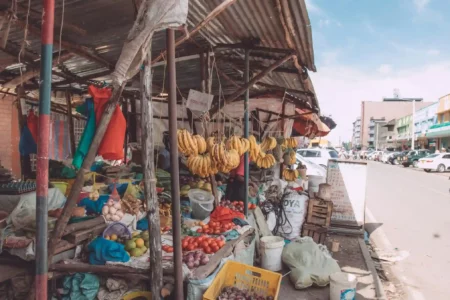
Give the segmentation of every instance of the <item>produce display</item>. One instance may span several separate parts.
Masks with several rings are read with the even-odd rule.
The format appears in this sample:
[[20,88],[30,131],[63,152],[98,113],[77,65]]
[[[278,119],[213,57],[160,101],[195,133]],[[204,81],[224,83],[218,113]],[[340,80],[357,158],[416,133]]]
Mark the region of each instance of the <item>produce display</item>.
[[109,199],[102,209],[102,214],[108,222],[109,221],[119,221],[123,218],[124,214],[123,210],[122,212],[122,207],[120,202],[116,202],[112,199]]
[[214,162],[218,169],[220,171],[224,173],[228,173],[232,170],[238,167],[240,163],[240,156],[238,151],[234,149],[226,150],[225,143],[219,143],[221,144],[216,144],[212,147],[211,154],[212,161]]
[[256,159],[256,163],[259,168],[269,168],[273,167],[276,163],[276,161],[273,155],[271,154],[266,154],[263,152],[261,152],[259,157]]
[[198,225],[202,227],[196,231],[198,232],[196,233],[203,233],[210,234],[219,235],[227,231],[235,228],[237,226],[232,222],[226,222],[228,223],[220,222],[215,222],[211,221],[207,224],[201,222],[200,221]]
[[248,139],[242,138],[238,136],[233,136],[229,138],[226,144],[226,148],[227,150],[231,150],[233,149],[237,151],[239,155],[240,156],[241,156],[248,151],[250,147],[250,143]]
[[277,143],[277,140],[273,137],[266,137],[263,142],[262,142],[260,146],[262,151],[267,151],[272,150],[276,147]]
[[233,300],[231,299],[240,300],[274,300],[274,296],[269,296],[265,297],[255,292],[250,291],[245,289],[240,289],[236,287],[224,287],[221,292],[219,296],[218,295],[217,300],[229,300],[227,299]]
[[199,249],[202,249],[204,253],[209,254],[215,253],[221,248],[225,245],[225,238],[223,237],[213,238],[206,235],[202,235],[197,237],[187,236],[182,239],[182,249],[185,251],[191,251]]
[[[229,208],[236,211],[243,213],[244,211],[244,206],[245,206],[243,201],[236,201],[222,200],[219,205],[225,207]],[[256,208],[256,204],[250,203],[248,203],[248,208],[250,209],[254,209]]]
[[192,269],[200,266],[205,265],[209,262],[209,257],[204,253],[200,251],[196,251],[194,252],[190,252],[185,254],[183,257],[182,261],[187,265],[189,269]]
[[[141,233],[134,232],[131,238],[126,240],[122,240],[120,239],[116,241],[119,242],[125,245],[125,249],[129,254],[132,257],[137,257],[141,256],[146,252],[149,247],[149,233],[146,229],[146,231],[142,231]],[[113,240],[111,235],[111,240]]]
[[129,194],[125,195],[121,202],[122,202],[123,210],[127,213],[134,215],[138,215],[143,207],[143,202],[139,199],[137,199],[133,196]]
[[283,173],[283,178],[287,181],[295,181],[299,176],[299,172],[298,170],[284,169],[282,175]]
[[296,159],[296,154],[294,150],[290,149],[286,151],[286,152],[283,156],[283,160],[286,165],[291,165],[295,164],[297,160]]
[[293,138],[288,138],[284,139],[283,146],[286,148],[296,148],[298,145],[298,143],[296,139],[292,137]]

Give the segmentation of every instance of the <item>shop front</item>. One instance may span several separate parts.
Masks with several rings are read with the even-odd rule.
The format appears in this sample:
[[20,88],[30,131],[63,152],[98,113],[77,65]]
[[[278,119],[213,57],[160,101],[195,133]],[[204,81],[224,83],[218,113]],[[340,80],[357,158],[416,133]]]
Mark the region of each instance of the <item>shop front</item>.
[[443,148],[448,149],[450,148],[450,122],[446,122],[444,123],[438,124],[431,126],[427,133],[426,132],[426,137],[430,140],[429,143],[434,139],[435,143],[435,149],[439,150]]

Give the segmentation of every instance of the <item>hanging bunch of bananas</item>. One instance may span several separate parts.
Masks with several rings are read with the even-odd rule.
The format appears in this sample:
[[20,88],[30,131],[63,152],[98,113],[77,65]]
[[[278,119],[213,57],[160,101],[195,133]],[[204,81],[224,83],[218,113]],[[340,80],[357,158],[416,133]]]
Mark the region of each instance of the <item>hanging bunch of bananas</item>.
[[298,170],[296,169],[297,170],[284,169],[282,173],[283,177],[286,181],[294,181],[298,178],[299,174]]
[[238,167],[240,162],[240,156],[238,152],[234,149],[226,150],[224,143],[216,144],[212,147],[211,157],[220,172],[228,173],[232,170]]
[[237,151],[239,155],[240,156],[241,156],[246,152],[248,151],[249,143],[247,144],[248,140],[245,139],[238,136],[233,136],[229,138],[226,144],[226,148],[227,150],[231,150],[233,149]]
[[196,141],[197,146],[198,154],[204,154],[206,152],[207,148],[207,144],[205,140],[202,136],[198,135],[194,135],[193,137]]
[[294,150],[290,149],[288,150],[287,150],[283,156],[283,160],[286,165],[292,165],[296,163],[296,154]]
[[251,161],[256,161],[260,155],[261,151],[260,145],[257,143],[256,138],[252,135],[250,135],[248,140],[249,140],[250,145],[249,152],[249,156]]
[[271,137],[266,137],[263,142],[262,142],[260,146],[262,151],[266,151],[271,150],[275,148],[277,144],[277,140],[275,138]]
[[179,129],[177,132],[178,148],[179,152],[186,156],[194,155],[198,155],[197,139],[193,138],[193,137],[190,132],[185,129]]
[[212,148],[217,142],[216,138],[214,137],[208,137],[206,141],[207,147],[207,149],[210,153],[212,149]]
[[283,146],[286,148],[296,148],[298,144],[297,140],[295,138],[291,137],[292,138],[288,138],[284,140]]
[[261,152],[260,156],[257,158],[256,163],[259,168],[263,168],[265,169],[273,167],[276,163],[276,161],[273,155],[271,154],[266,154],[263,152]]
[[210,155],[206,154],[208,155],[192,155],[188,158],[187,163],[187,165],[191,173],[199,176],[203,178],[208,176],[211,175],[212,171],[211,163],[212,163]]

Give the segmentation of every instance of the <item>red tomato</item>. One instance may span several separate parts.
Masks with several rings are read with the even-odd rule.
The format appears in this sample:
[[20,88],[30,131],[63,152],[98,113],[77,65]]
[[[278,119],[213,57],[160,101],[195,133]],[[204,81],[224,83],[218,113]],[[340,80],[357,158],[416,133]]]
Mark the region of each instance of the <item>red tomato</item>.
[[244,206],[244,202],[242,201],[240,201],[238,202],[240,206]]
[[210,247],[206,247],[205,246],[204,251],[206,254],[211,254],[212,252],[211,248]]
[[215,235],[220,235],[221,234],[221,230],[220,229],[216,229],[214,232]]
[[186,248],[188,245],[187,241],[183,241],[182,244],[182,248],[185,249],[186,249]]
[[203,241],[201,245],[202,247],[203,248],[210,246],[208,245],[210,244],[206,241]]
[[218,245],[214,245],[210,247],[212,248],[211,249],[213,253],[216,253],[219,249]]
[[197,232],[198,233],[202,233],[204,231],[201,229],[197,229],[196,233]]
[[218,246],[221,248],[225,245],[225,241],[221,240],[217,242]]
[[189,244],[187,247],[187,250],[190,251],[191,251],[195,249],[193,244]]
[[168,253],[172,253],[174,251],[173,247],[168,247],[167,250]]
[[194,247],[194,249],[198,248],[198,244],[199,243],[195,242],[192,244]]
[[208,243],[209,245],[213,243],[214,241],[214,239],[210,238],[208,241]]

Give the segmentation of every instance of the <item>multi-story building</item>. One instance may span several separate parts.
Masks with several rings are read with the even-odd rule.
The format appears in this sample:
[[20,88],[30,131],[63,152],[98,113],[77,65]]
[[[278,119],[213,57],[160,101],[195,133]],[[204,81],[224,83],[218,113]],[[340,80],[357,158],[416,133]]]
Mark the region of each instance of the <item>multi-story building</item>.
[[370,133],[373,128],[370,123],[372,119],[378,120],[383,118],[386,120],[392,120],[407,115],[408,113],[412,113],[413,107],[413,101],[415,101],[416,110],[420,109],[431,104],[430,102],[423,102],[423,98],[384,98],[383,101],[363,101],[361,105],[361,116],[360,120],[361,124],[360,141],[362,148],[370,148],[374,141],[369,144]]
[[384,128],[382,127],[386,122],[384,117],[380,119],[371,118],[369,124],[369,129],[368,134],[369,132],[368,144],[368,148],[372,148],[379,149],[379,143],[382,132]]
[[396,119],[392,119],[383,125],[383,130],[381,133],[381,135],[378,148],[384,150],[389,149],[395,149],[397,145],[396,140],[397,140]]
[[439,99],[438,105],[436,113],[436,124],[431,126],[426,133],[426,137],[429,139],[435,139],[435,145],[437,150],[443,148],[448,149],[450,146],[450,94],[445,96],[444,96]]
[[414,118],[414,127],[415,137],[417,141],[415,148],[424,148],[434,150],[436,146],[436,142],[434,138],[427,139],[426,135],[431,127],[437,123],[437,115],[436,115],[438,107],[438,102],[437,102],[421,109],[417,110]]
[[360,148],[361,142],[360,137],[361,139],[361,120],[359,117],[353,122],[353,126],[352,143],[352,147],[356,148]]
[[400,145],[402,149],[407,149],[411,147],[412,133],[412,114],[408,114],[410,115],[407,115],[397,119],[396,122],[397,135],[396,139],[397,145],[398,147]]

